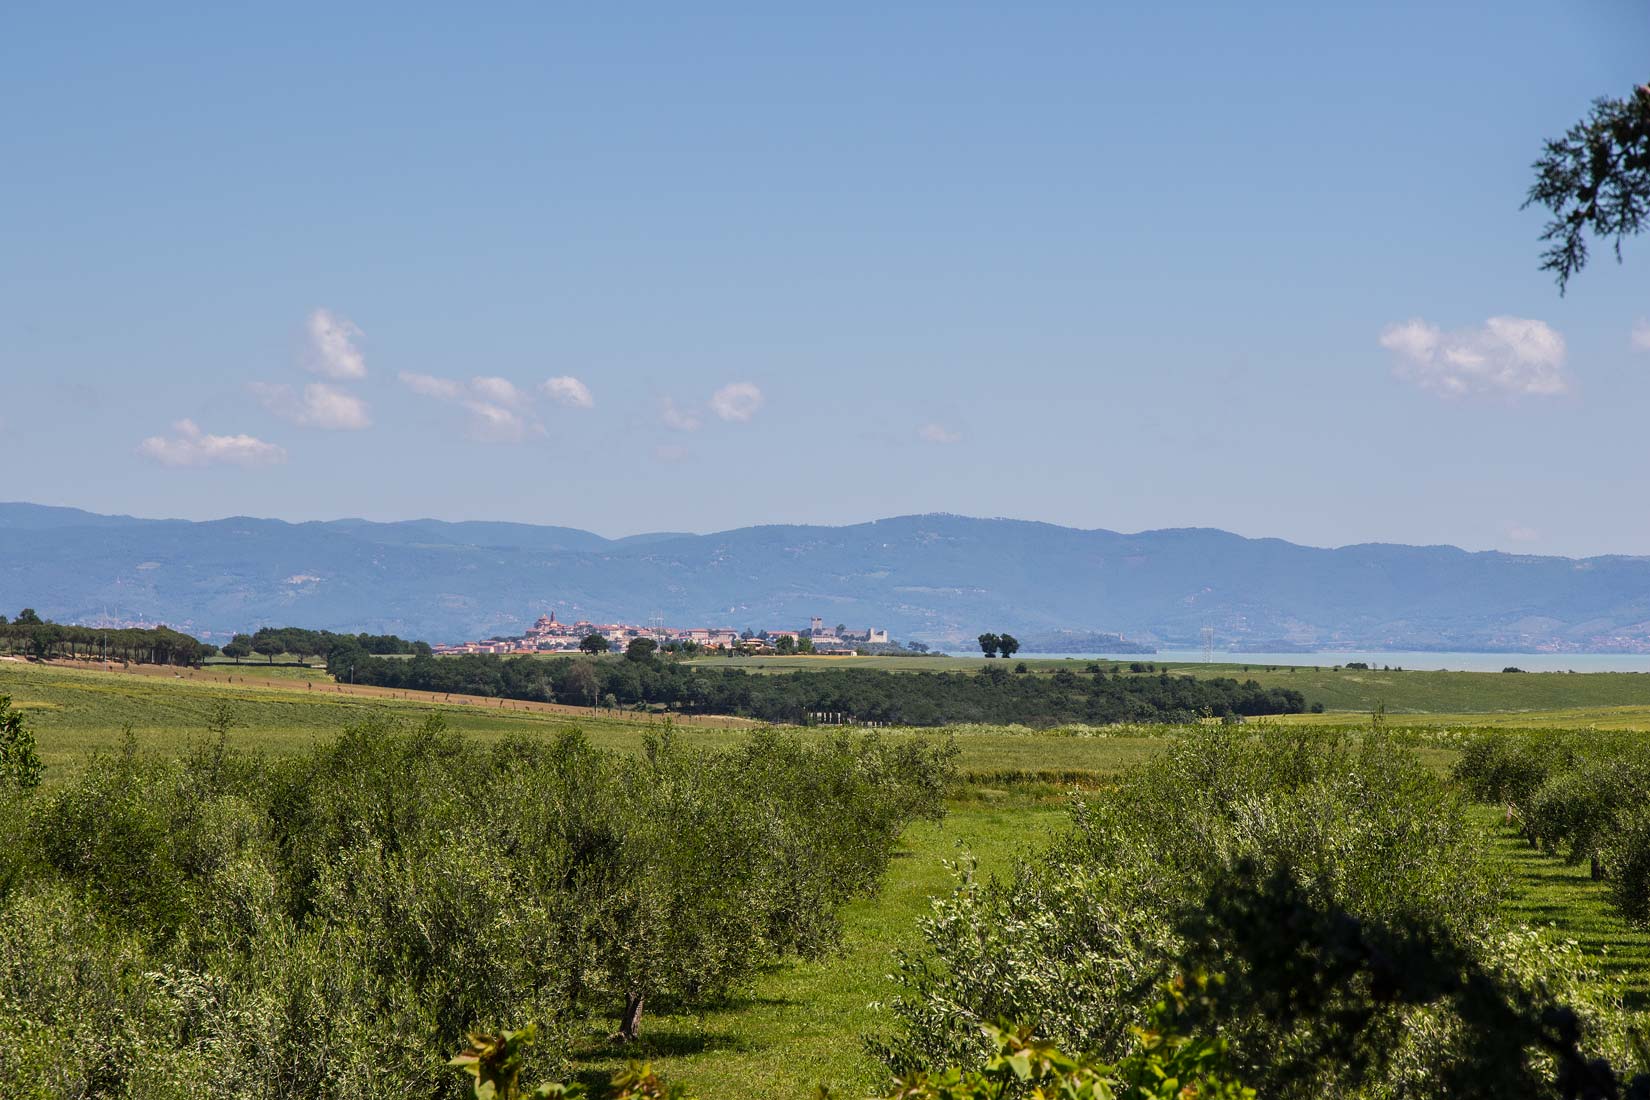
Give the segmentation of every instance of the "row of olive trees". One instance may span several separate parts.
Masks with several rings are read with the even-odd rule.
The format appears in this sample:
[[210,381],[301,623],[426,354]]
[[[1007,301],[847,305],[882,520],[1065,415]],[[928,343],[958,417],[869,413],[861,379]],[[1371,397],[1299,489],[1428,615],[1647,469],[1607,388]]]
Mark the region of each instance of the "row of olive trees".
[[1499,873],[1462,798],[1399,744],[1377,735],[1211,729],[1192,733],[1075,808],[1071,830],[1000,878],[985,882],[969,873],[920,925],[925,949],[903,956],[891,1006],[897,1026],[875,1044],[892,1071],[907,1075],[984,1068],[997,1053],[982,1025],[1000,1019],[1034,1022],[1040,1036],[1061,1048],[1108,1060],[1127,1056],[1160,983],[1191,968],[1226,976],[1202,1033],[1224,1037],[1235,1077],[1267,1097],[1380,1096],[1615,1096],[1637,1063],[1620,999],[1596,986],[1575,950],[1503,920]]
[[1588,863],[1593,879],[1602,880],[1615,907],[1631,922],[1650,927],[1650,744],[1639,734],[1570,731],[1496,732],[1479,735],[1466,745],[1453,773],[1475,799],[1504,806],[1506,817],[1532,845],[1561,856],[1573,864]]
[[562,1073],[569,1040],[607,1018],[622,1041],[639,1034],[647,1005],[701,1003],[721,996],[782,955],[822,956],[838,944],[843,903],[876,888],[906,822],[941,813],[955,749],[943,745],[842,738],[806,743],[764,732],[725,752],[689,751],[664,731],[636,755],[599,750],[578,735],[477,745],[432,723],[412,728],[374,719],[297,758],[246,757],[227,748],[227,724],[182,759],[155,759],[130,751],[95,759],[73,777],[0,800],[0,826],[13,838],[0,862],[0,1076],[19,1096],[452,1097],[459,1086],[443,1065],[468,1032],[535,1020],[546,1040],[531,1067],[539,1078]]

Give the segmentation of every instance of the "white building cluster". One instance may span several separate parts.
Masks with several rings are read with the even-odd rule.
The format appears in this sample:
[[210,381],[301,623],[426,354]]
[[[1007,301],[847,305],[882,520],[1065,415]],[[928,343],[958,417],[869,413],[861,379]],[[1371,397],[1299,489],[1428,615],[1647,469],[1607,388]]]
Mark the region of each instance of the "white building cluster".
[[[825,626],[821,617],[815,616],[806,630],[769,630],[741,633],[733,629],[697,627],[684,629],[582,620],[569,624],[558,622],[553,612],[540,616],[522,636],[433,646],[436,654],[517,654],[578,652],[584,639],[593,634],[604,638],[612,650],[624,650],[635,638],[649,638],[660,646],[690,643],[706,651],[732,651],[746,653],[771,653],[781,649],[794,650],[807,638],[814,655],[855,654],[859,645],[888,643],[889,635],[887,629],[869,628],[857,632]],[[789,638],[789,645],[780,642],[782,638]]]

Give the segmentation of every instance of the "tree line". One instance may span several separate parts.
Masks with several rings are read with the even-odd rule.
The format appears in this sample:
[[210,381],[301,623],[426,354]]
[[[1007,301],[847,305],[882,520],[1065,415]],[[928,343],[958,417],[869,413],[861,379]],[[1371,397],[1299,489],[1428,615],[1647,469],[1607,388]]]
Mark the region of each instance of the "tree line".
[[585,706],[656,707],[692,714],[736,715],[772,722],[808,724],[816,713],[844,714],[854,721],[896,725],[925,726],[972,722],[1038,725],[1137,722],[1190,722],[1207,716],[1230,718],[1305,711],[1305,697],[1292,689],[1263,687],[1254,681],[1169,675],[1129,676],[1101,671],[1091,674],[1015,675],[999,665],[979,672],[899,672],[860,668],[793,671],[781,674],[753,674],[742,670],[686,665],[634,650],[621,659],[517,657],[479,654],[390,660],[355,654],[339,654],[349,665],[329,662],[329,672],[356,682],[397,689],[485,696]]
[[426,642],[406,640],[395,635],[352,634],[292,627],[264,627],[252,634],[238,633],[222,649],[223,654],[238,661],[253,655],[264,656],[271,664],[276,656],[289,653],[300,658],[326,657],[330,665],[335,659],[342,661],[356,655],[390,655],[431,654],[431,648]]
[[188,635],[163,626],[151,628],[102,628],[59,624],[42,618],[31,608],[25,608],[12,620],[0,617],[0,652],[30,656],[41,659],[60,658],[104,659],[124,662],[194,666],[218,652],[217,648]]

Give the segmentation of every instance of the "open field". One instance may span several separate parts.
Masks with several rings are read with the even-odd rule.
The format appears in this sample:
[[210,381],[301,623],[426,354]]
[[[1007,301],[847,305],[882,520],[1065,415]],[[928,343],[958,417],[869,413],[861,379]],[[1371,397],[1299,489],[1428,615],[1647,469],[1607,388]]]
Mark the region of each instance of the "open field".
[[[336,685],[314,686],[242,675],[174,675],[175,670],[148,665],[112,672],[0,661],[0,694],[9,694],[35,731],[41,755],[49,767],[72,767],[90,752],[112,750],[121,744],[127,725],[141,751],[169,752],[206,735],[219,707],[226,707],[235,724],[231,740],[240,747],[271,752],[299,751],[377,709],[418,719],[431,712],[440,713],[453,729],[485,740],[518,732],[548,736],[576,725],[598,746],[639,748],[642,733],[660,724],[650,716],[530,703]],[[1076,738],[986,727],[964,727],[958,737],[961,769],[987,782],[1034,778],[1063,782],[1112,773],[1147,756],[1161,741],[1151,734]],[[689,743],[710,746],[731,745],[751,723],[737,719],[676,717],[672,725]],[[892,737],[922,736],[923,732],[890,731]],[[945,736],[944,731],[929,730],[927,737]],[[806,735],[829,736],[822,729]]]
[[[932,671],[971,672],[990,666],[1011,668],[1023,662],[1031,675],[1049,675],[1065,669],[1083,676],[1088,664],[1122,668],[1125,675],[1157,675],[1126,672],[1134,660],[1177,675],[1255,680],[1264,687],[1282,687],[1302,692],[1308,704],[1322,703],[1326,711],[1368,715],[1379,703],[1391,714],[1438,714],[1453,722],[1463,715],[1510,714],[1545,725],[1594,724],[1588,713],[1606,707],[1618,712],[1600,719],[1619,723],[1615,728],[1650,728],[1650,673],[1523,673],[1428,671],[1334,670],[1329,666],[1273,666],[1232,663],[1157,664],[1148,656],[1136,658],[987,660],[979,657],[907,657],[801,657],[697,658],[696,663],[769,673],[849,667],[860,667],[909,672]],[[1297,716],[1296,721],[1322,721],[1321,716]]]
[[[1650,705],[1576,707],[1514,711],[1429,713],[1389,711],[1388,725],[1425,732],[1491,726],[1508,729],[1578,729],[1650,731]],[[1372,713],[1366,711],[1328,711],[1322,714],[1285,715],[1269,717],[1266,721],[1291,725],[1355,727],[1368,726]]]
[[[911,826],[878,897],[855,902],[846,910],[843,955],[816,962],[790,962],[766,968],[741,995],[703,1011],[662,1004],[653,1007],[639,1048],[616,1049],[594,1025],[574,1044],[574,1069],[587,1082],[598,1083],[630,1056],[649,1057],[666,1075],[717,1097],[805,1096],[823,1082],[843,1096],[864,1095],[879,1082],[879,1068],[862,1053],[862,1038],[888,1024],[877,1004],[891,995],[891,953],[915,945],[915,921],[953,881],[946,862],[970,852],[986,872],[1008,869],[1014,854],[1036,844],[1065,821],[1065,792],[1073,784],[1096,782],[1152,755],[1173,733],[1165,729],[1086,737],[969,725],[953,729],[970,783],[956,792],[946,821]],[[649,722],[567,708],[454,700],[256,675],[256,667],[179,676],[171,670],[112,672],[0,661],[0,694],[11,694],[34,730],[48,768],[71,772],[88,753],[117,748],[128,725],[143,751],[171,752],[204,737],[218,708],[227,706],[236,723],[230,740],[239,747],[271,752],[299,751],[371,712],[385,710],[413,718],[439,711],[454,728],[484,740],[517,732],[547,736],[576,724],[600,746],[635,749]],[[1650,1010],[1650,934],[1635,931],[1612,913],[1586,871],[1532,851],[1499,827],[1494,811],[1481,814],[1509,871],[1509,914],[1571,940],[1626,990],[1630,1006]],[[1257,679],[1312,675],[1341,683],[1413,686],[1411,698],[1461,698],[1506,684],[1550,697],[1573,683],[1600,677],[1448,673],[1281,673],[1255,673]],[[1405,726],[1565,725],[1650,723],[1650,703],[1488,715],[1458,712],[1403,718]],[[689,743],[718,747],[740,740],[745,723],[676,724]],[[1443,741],[1417,749],[1433,768],[1445,770],[1455,755]],[[1363,723],[1367,715],[1296,716],[1290,721]],[[1624,687],[1622,682],[1573,689],[1605,696]],[[1475,677],[1487,682],[1450,683],[1437,678]],[[1633,684],[1650,679],[1623,675],[1608,679]]]

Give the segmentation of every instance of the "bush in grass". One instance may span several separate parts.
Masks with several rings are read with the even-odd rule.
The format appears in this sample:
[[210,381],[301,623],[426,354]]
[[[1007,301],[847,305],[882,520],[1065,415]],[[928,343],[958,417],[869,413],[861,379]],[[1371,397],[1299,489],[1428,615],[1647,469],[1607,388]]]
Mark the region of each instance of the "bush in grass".
[[1642,805],[1650,788],[1650,756],[1641,751],[1633,754],[1578,763],[1573,769],[1554,774],[1529,797],[1523,813],[1527,829],[1550,851],[1561,853],[1572,864],[1590,859],[1598,878],[1607,862],[1602,854],[1617,829],[1621,815]]

